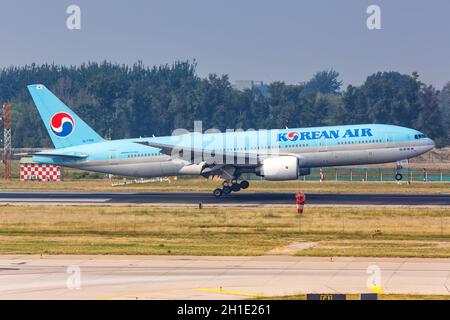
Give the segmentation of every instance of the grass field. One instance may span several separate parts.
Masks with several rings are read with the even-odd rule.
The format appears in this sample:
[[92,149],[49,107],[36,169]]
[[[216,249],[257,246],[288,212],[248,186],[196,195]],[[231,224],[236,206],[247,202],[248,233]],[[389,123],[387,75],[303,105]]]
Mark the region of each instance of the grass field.
[[[119,254],[194,255],[244,255],[289,254],[308,256],[361,256],[384,257],[450,257],[450,208],[357,208],[307,207],[301,221],[300,230],[294,208],[176,208],[108,207],[0,206],[0,254]],[[317,245],[301,251],[287,245],[300,242],[311,242]]]
[[[409,185],[405,183],[399,184],[395,182],[346,182],[326,181],[322,183],[313,181],[287,181],[281,182],[259,181],[250,181],[251,185],[249,189],[241,192],[295,192],[318,193],[393,193],[430,194],[450,194],[450,183],[442,182],[425,183],[423,182],[415,182]],[[165,191],[183,192],[184,191],[199,191],[210,192],[221,185],[221,180],[208,180],[201,178],[194,179],[180,179],[169,182],[156,182],[123,186],[112,187],[110,182],[105,179],[77,180],[69,180],[62,182],[48,182],[44,183],[34,182],[21,182],[16,180],[8,181],[0,180],[0,191],[58,191],[113,192],[127,191],[138,192]]]

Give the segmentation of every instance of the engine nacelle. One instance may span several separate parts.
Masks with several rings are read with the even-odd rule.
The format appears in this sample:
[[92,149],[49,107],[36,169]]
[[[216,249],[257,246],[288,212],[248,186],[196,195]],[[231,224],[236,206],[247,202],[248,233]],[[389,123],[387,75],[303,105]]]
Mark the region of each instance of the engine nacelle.
[[299,165],[297,157],[291,156],[281,156],[279,157],[269,158],[264,160],[259,170],[259,175],[263,176],[266,180],[273,181],[296,180],[299,176]]

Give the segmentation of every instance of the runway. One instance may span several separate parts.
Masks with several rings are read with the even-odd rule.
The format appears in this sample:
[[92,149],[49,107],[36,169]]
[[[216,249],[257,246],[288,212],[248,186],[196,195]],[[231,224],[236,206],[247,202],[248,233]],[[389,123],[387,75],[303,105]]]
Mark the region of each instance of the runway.
[[[291,193],[236,193],[216,199],[211,193],[193,192],[162,192],[140,193],[78,193],[70,192],[66,193],[56,192],[1,192],[0,197],[0,204],[34,203],[47,204],[75,204],[79,203],[90,204],[163,204],[167,205],[176,204],[188,204],[193,205],[198,203],[224,205],[290,205],[295,204],[295,195]],[[399,206],[450,206],[450,194],[444,195],[366,194],[306,194],[306,203],[312,205],[329,205],[386,206],[390,205]]]
[[249,257],[201,257],[179,256],[41,256],[18,255],[16,256],[0,256],[0,299],[209,299],[241,299],[263,296],[285,295],[307,293],[352,293],[371,292],[367,284],[376,283],[379,289],[387,293],[450,295],[450,259],[364,258],[328,258],[273,256]]

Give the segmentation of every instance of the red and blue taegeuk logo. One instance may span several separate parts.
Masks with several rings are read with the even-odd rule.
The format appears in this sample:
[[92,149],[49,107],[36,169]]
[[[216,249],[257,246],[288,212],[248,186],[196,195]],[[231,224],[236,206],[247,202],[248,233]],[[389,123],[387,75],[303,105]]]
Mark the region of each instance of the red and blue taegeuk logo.
[[288,140],[293,141],[297,141],[299,137],[299,133],[297,132],[291,132],[286,136],[288,136]]
[[72,116],[64,112],[58,112],[52,116],[50,123],[50,126],[53,133],[59,137],[66,137],[70,135],[73,131],[74,127],[75,124],[73,119]]

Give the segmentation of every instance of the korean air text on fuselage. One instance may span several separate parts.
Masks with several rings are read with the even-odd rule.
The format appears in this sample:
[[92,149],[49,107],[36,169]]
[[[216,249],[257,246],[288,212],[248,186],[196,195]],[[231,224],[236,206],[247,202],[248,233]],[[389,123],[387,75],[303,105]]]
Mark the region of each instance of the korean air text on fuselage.
[[372,128],[356,128],[352,129],[340,130],[339,129],[333,130],[327,130],[305,131],[290,131],[277,134],[277,141],[282,142],[293,141],[291,142],[300,141],[312,140],[327,139],[350,138],[365,137],[373,137]]

